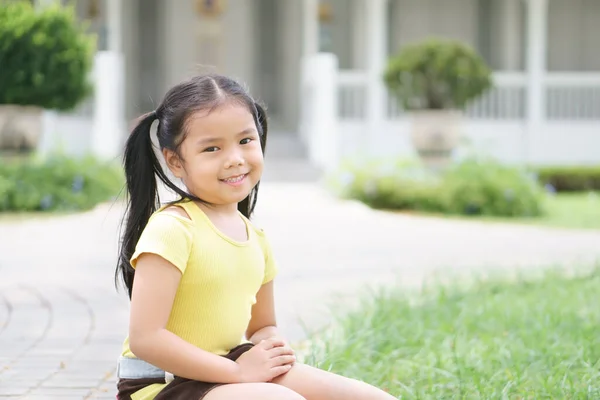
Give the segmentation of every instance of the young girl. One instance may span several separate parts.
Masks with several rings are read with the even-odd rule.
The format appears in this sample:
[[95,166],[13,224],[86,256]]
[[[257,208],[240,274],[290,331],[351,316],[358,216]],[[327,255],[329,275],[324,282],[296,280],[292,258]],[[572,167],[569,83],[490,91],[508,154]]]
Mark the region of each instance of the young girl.
[[[254,101],[238,83],[226,77],[211,75],[193,78],[172,88],[157,109],[141,118],[127,141],[124,161],[129,197],[125,229],[116,273],[123,279],[131,301],[129,337],[125,340],[118,366],[118,399],[253,400],[359,400],[390,400],[392,396],[367,384],[297,363],[292,348],[278,336],[274,312],[273,281],[277,270],[269,244],[262,230],[255,228],[249,220],[256,202],[259,183],[263,170],[263,157],[267,136],[267,120],[264,109]],[[150,132],[154,120],[158,122],[157,135],[164,162],[174,176],[182,181],[185,191],[169,180],[154,152]],[[179,201],[160,207],[156,177],[181,196]]]

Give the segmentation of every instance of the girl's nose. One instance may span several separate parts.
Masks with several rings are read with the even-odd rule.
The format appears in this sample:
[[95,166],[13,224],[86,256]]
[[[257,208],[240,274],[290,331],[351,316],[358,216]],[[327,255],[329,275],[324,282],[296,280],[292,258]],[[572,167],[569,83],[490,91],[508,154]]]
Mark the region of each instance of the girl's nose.
[[229,168],[241,166],[244,164],[244,159],[240,153],[234,153],[229,156],[226,164],[226,168]]

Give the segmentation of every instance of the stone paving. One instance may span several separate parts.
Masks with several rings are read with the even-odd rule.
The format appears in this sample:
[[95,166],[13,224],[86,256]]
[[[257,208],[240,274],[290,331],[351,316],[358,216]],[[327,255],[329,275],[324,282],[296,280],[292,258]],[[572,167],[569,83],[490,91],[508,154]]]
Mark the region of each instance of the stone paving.
[[[446,220],[389,214],[373,211],[355,203],[334,200],[313,183],[265,183],[261,190],[256,220],[268,233],[281,269],[276,288],[278,318],[284,334],[295,342],[305,337],[304,325],[313,330],[329,323],[329,303],[335,299],[350,307],[358,290],[366,285],[390,284],[413,285],[442,273],[482,273],[498,269],[539,267],[570,264],[588,264],[600,259],[600,232],[544,229],[533,227]],[[115,399],[114,367],[122,341],[127,332],[128,304],[125,294],[115,292],[112,278],[117,247],[117,230],[123,207],[118,204],[101,206],[89,213],[59,217],[23,220],[0,220],[0,399]]]

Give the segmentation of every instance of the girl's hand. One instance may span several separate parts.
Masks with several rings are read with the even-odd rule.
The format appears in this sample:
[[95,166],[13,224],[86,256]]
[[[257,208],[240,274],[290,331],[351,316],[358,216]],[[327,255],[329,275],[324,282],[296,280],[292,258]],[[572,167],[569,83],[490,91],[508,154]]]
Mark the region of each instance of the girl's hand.
[[271,338],[260,342],[237,359],[238,369],[238,374],[240,383],[268,382],[281,375],[288,372],[292,367],[296,359],[293,350],[287,346],[283,340],[275,338]]
[[285,347],[289,348],[293,353],[295,355],[294,351],[289,344],[287,340],[286,341],[283,337],[276,335],[278,334],[273,334],[273,335],[266,337],[259,341],[274,340],[275,340],[280,343],[283,343],[282,346]]

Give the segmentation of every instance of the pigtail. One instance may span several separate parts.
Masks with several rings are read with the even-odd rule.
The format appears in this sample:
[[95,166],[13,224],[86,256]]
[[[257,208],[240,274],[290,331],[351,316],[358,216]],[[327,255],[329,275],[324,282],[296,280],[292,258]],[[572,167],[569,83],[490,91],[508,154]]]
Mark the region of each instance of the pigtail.
[[265,109],[259,104],[255,102],[256,113],[255,117],[255,121],[259,130],[261,147],[263,154],[265,153],[266,146],[267,140],[268,126],[267,115]]
[[[254,103],[254,107],[256,111],[254,115],[255,124],[259,133],[261,149],[264,155],[266,147],[268,130],[268,123],[265,109],[259,103]],[[238,209],[246,218],[250,218],[254,210],[256,204],[260,182],[259,181],[246,198],[239,203],[238,204]]]
[[143,116],[133,130],[126,143],[124,155],[124,167],[128,197],[128,202],[124,220],[126,224],[119,251],[119,256],[114,278],[117,282],[120,275],[130,298],[133,284],[134,270],[130,264],[130,260],[143,230],[152,214],[157,210],[160,204],[155,175],[157,171],[163,172],[153,148],[150,132],[151,127],[157,116],[154,111]]

